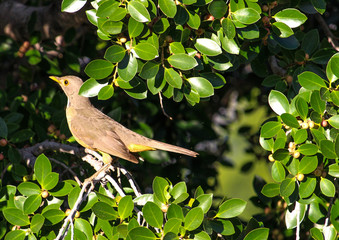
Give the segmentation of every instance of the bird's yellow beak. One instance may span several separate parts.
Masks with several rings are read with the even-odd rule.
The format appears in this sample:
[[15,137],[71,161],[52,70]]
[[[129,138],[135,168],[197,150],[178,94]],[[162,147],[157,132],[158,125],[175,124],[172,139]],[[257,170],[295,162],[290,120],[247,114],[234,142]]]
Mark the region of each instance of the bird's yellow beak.
[[49,78],[57,82],[58,83],[60,83],[59,78],[55,76],[49,76]]

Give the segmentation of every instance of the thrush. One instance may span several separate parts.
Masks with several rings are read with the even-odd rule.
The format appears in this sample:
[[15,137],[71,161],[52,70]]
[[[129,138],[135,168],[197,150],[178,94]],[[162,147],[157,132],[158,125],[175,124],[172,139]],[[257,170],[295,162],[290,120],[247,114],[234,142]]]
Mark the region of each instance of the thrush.
[[193,157],[197,157],[198,153],[187,149],[162,142],[148,138],[130,130],[103,113],[92,105],[89,98],[79,95],[79,90],[83,82],[79,77],[73,76],[66,76],[62,77],[50,76],[50,78],[58,83],[66,95],[68,99],[66,110],[66,116],[68,125],[71,132],[77,142],[84,147],[101,153],[105,164],[109,164],[112,160],[111,155],[137,164],[139,159],[138,152],[156,150],[162,150],[187,155]]

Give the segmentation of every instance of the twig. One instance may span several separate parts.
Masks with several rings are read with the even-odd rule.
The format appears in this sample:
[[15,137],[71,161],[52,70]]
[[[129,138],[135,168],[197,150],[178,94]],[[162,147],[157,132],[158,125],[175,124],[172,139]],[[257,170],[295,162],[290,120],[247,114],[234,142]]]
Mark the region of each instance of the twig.
[[173,118],[167,114],[165,110],[163,105],[163,101],[162,97],[161,92],[158,93],[159,97],[160,104],[163,114],[171,120],[173,120]]
[[50,160],[60,165],[66,169],[67,171],[71,173],[78,184],[81,185],[81,182],[74,171],[69,167],[65,164],[53,158],[49,157],[49,161]]
[[339,51],[339,46],[338,42],[336,38],[329,28],[327,24],[321,15],[319,13],[314,15],[316,19],[320,25],[320,27],[324,32],[328,39],[328,41],[336,51]]
[[130,173],[118,162],[116,164],[118,169],[119,169],[124,176],[128,179],[129,183],[132,188],[134,192],[137,197],[141,196],[141,191],[138,185]]
[[68,230],[69,230],[70,224],[67,224],[72,222],[76,212],[79,208],[82,202],[85,200],[92,190],[92,188],[90,188],[87,192],[86,189],[91,183],[86,181],[82,187],[82,188],[78,198],[73,207],[70,213],[64,221],[63,225],[62,226],[59,231],[58,235],[55,240],[63,239],[67,234]]

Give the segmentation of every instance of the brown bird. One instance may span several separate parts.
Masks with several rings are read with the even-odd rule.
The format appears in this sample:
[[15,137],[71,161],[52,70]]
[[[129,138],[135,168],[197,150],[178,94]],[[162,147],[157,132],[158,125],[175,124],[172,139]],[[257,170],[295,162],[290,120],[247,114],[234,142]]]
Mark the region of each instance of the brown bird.
[[51,76],[50,78],[58,83],[66,94],[68,101],[66,111],[66,116],[69,128],[76,141],[82,146],[102,153],[105,164],[109,164],[112,160],[111,155],[130,161],[134,163],[138,163],[138,152],[153,150],[163,150],[195,157],[199,154],[187,149],[158,141],[145,137],[130,130],[106,115],[94,107],[88,98],[78,94],[83,81],[79,78],[75,76],[67,76],[61,77]]

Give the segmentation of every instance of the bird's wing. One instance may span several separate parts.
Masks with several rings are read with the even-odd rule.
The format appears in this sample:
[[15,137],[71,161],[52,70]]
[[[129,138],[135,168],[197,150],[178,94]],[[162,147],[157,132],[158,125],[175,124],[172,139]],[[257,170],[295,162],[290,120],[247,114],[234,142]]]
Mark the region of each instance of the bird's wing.
[[138,163],[136,156],[130,152],[117,134],[106,127],[107,125],[107,121],[114,121],[111,119],[107,119],[104,114],[97,114],[97,111],[91,111],[91,115],[86,114],[86,110],[78,109],[80,110],[75,110],[76,112],[75,116],[68,123],[71,131],[76,140],[82,145],[89,148],[99,151],[104,152],[117,157],[136,163]]

